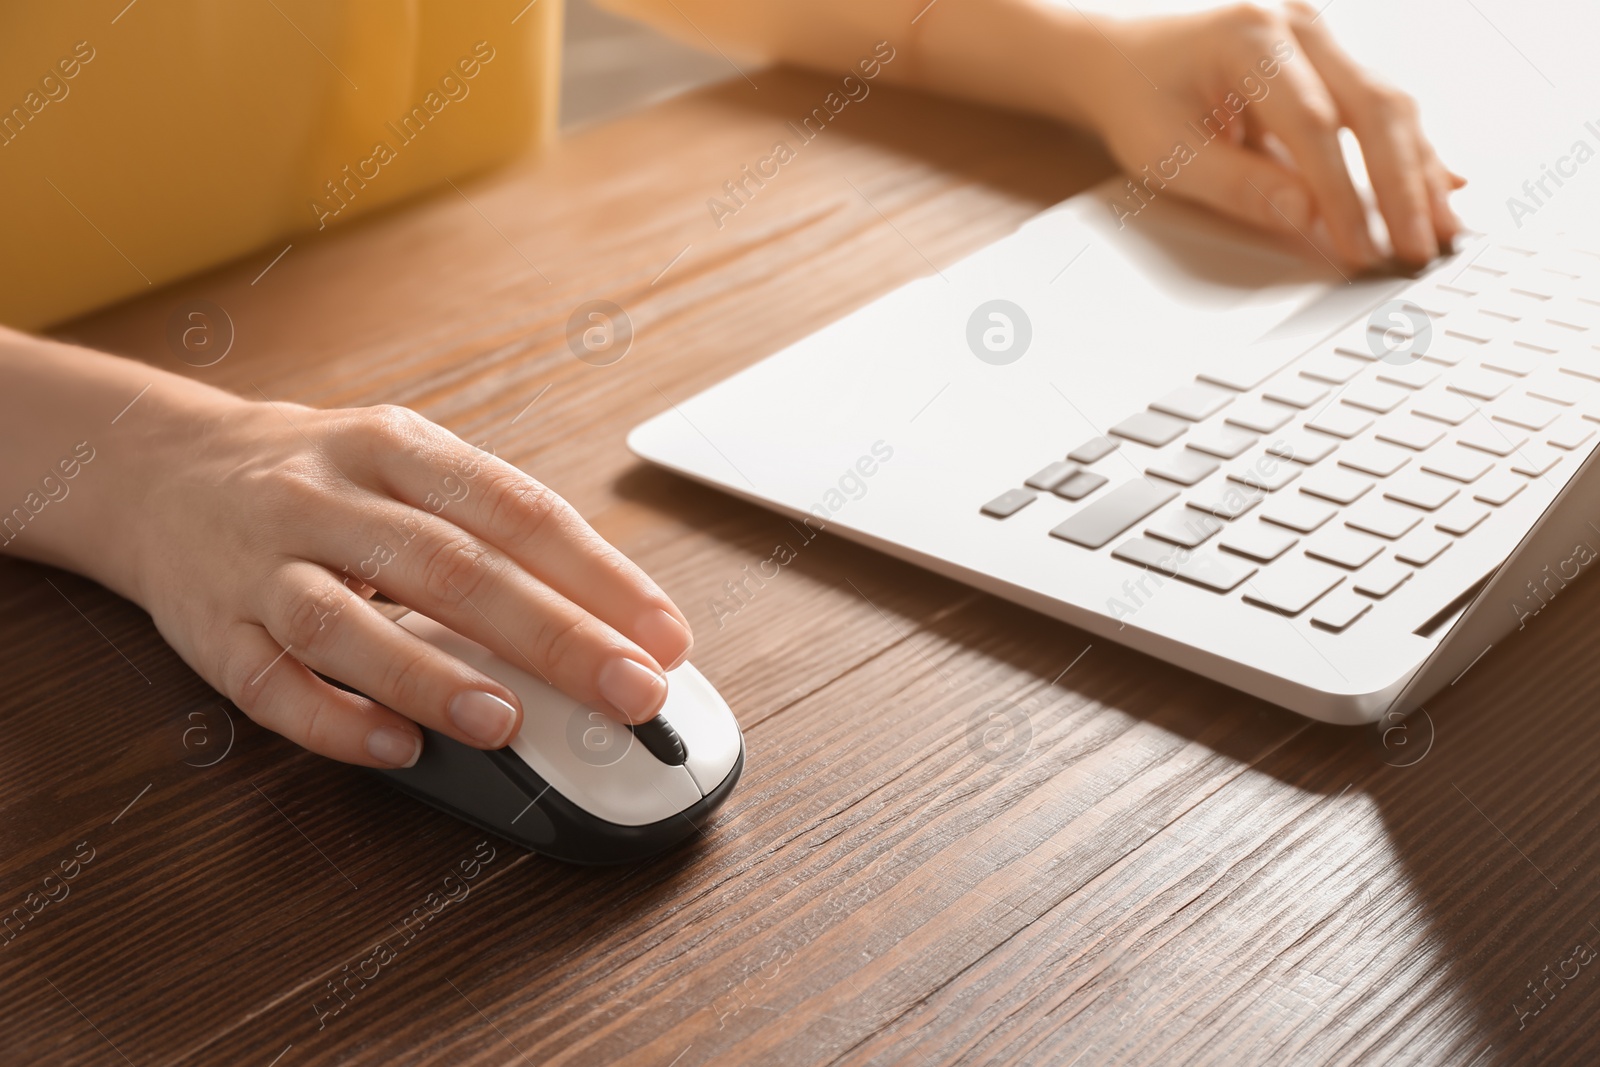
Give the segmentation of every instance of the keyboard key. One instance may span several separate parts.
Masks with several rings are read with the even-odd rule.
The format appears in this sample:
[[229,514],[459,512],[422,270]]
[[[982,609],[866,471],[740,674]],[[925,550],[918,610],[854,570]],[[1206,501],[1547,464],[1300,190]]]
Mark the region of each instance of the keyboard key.
[[1367,440],[1346,445],[1341,451],[1337,461],[1339,465],[1380,477],[1387,477],[1410,462],[1410,455],[1403,449],[1373,440]]
[[1152,411],[1144,411],[1130,416],[1110,428],[1108,433],[1153,447],[1161,447],[1168,444],[1186,431],[1188,424],[1182,420]]
[[1341,526],[1330,525],[1313,536],[1305,550],[1307,555],[1354,570],[1364,565],[1380,553],[1384,546],[1382,541],[1369,535]]
[[1491,351],[1481,359],[1480,363],[1483,367],[1519,377],[1524,377],[1545,364],[1548,357],[1542,358],[1532,350],[1516,345],[1497,345],[1491,345]]
[[1109,482],[1105,476],[1080,469],[1055,486],[1053,491],[1056,495],[1069,500],[1080,500]]
[[1201,381],[1225,387],[1237,393],[1245,393],[1254,389],[1280,369],[1286,357],[1281,344],[1270,343],[1231,350],[1225,365],[1199,373],[1196,377]]
[[1413,390],[1420,390],[1435,381],[1442,372],[1438,366],[1419,360],[1410,363],[1397,365],[1385,363],[1379,365],[1376,370],[1377,377],[1381,381]]
[[1307,409],[1327,395],[1329,391],[1328,384],[1297,374],[1292,377],[1288,377],[1268,386],[1263,393],[1265,399],[1300,409]]
[[1232,520],[1244,514],[1259,503],[1265,493],[1260,490],[1229,481],[1223,481],[1211,487],[1210,491],[1187,501],[1187,507],[1228,520]]
[[1375,433],[1376,439],[1399,445],[1415,451],[1423,451],[1431,447],[1443,438],[1445,431],[1441,424],[1410,415],[1404,415],[1384,421]]
[[1547,445],[1529,444],[1517,451],[1511,458],[1510,469],[1530,478],[1542,477],[1559,463],[1564,453]]
[[1413,414],[1451,425],[1458,425],[1474,414],[1478,409],[1472,401],[1462,395],[1445,392],[1437,392],[1419,397],[1410,408]]
[[1216,471],[1220,464],[1216,459],[1198,451],[1185,448],[1163,457],[1159,458],[1146,469],[1146,473],[1186,486],[1193,485]]
[[1287,423],[1296,413],[1294,408],[1261,400],[1246,400],[1237,405],[1226,418],[1226,422],[1257,433],[1265,434],[1277,430]]
[[1352,585],[1357,592],[1374,598],[1383,598],[1390,595],[1412,576],[1413,572],[1410,568],[1393,559],[1387,558],[1373,562],[1354,578]]
[[1111,553],[1115,558],[1145,566],[1220,593],[1229,592],[1257,572],[1258,567],[1243,560],[1223,556],[1205,549],[1190,549],[1145,537],[1138,537],[1122,543]]
[[1600,384],[1559,371],[1540,370],[1522,383],[1527,395],[1569,409],[1576,407],[1582,412],[1600,412]]
[[1309,533],[1320,527],[1336,514],[1335,508],[1303,494],[1286,494],[1270,499],[1259,516],[1264,520],[1303,533]]
[[1416,529],[1400,541],[1395,548],[1394,555],[1397,560],[1416,566],[1424,566],[1430,563],[1451,546],[1453,540],[1443,533],[1430,527]]
[[1300,470],[1293,464],[1274,457],[1260,457],[1254,463],[1238,465],[1227,474],[1228,479],[1251,487],[1269,492],[1276,492],[1299,476]]
[[1343,516],[1345,526],[1391,540],[1396,540],[1421,523],[1422,515],[1418,511],[1386,500],[1370,498],[1348,509]]
[[1331,404],[1306,424],[1308,428],[1340,438],[1347,439],[1355,437],[1374,424],[1370,414],[1358,408],[1340,404]]
[[1123,484],[1084,508],[1051,530],[1050,535],[1096,550],[1177,496],[1177,491],[1152,483],[1142,477]]
[[1299,487],[1301,492],[1311,494],[1342,505],[1350,504],[1367,492],[1374,483],[1370,479],[1347,470],[1331,467],[1308,473]]
[[1118,446],[1118,442],[1104,436],[1092,438],[1076,448],[1068,454],[1067,459],[1073,462],[1086,465],[1094,463],[1115,451]]
[[1487,518],[1489,513],[1488,508],[1463,498],[1456,500],[1434,515],[1434,525],[1444,532],[1458,536],[1465,535]]
[[1257,521],[1251,521],[1232,526],[1218,543],[1219,547],[1264,563],[1273,561],[1296,544],[1300,538],[1286,530]]
[[1562,412],[1557,406],[1525,395],[1519,396],[1505,396],[1489,408],[1490,418],[1532,431],[1541,431],[1552,424]]
[[1528,443],[1526,434],[1508,426],[1493,423],[1479,418],[1457,432],[1456,439],[1459,444],[1493,455],[1505,457]]
[[1526,478],[1515,474],[1507,468],[1495,471],[1474,488],[1473,499],[1498,507],[1507,503],[1525,489],[1528,483]]
[[1560,369],[1571,376],[1600,382],[1600,354],[1592,348],[1587,349],[1579,347],[1562,351],[1556,358],[1556,362]]
[[1305,465],[1315,465],[1336,450],[1339,444],[1338,439],[1296,428],[1292,428],[1273,435],[1273,441],[1265,448],[1268,453]]
[[1453,367],[1467,360],[1474,360],[1482,353],[1482,344],[1462,338],[1448,335],[1434,338],[1423,358],[1427,361]]
[[1401,387],[1387,384],[1374,379],[1351,383],[1341,394],[1342,401],[1347,404],[1380,414],[1388,414],[1412,396],[1410,391]]
[[1187,442],[1186,447],[1225,459],[1234,459],[1258,442],[1258,436],[1242,429],[1224,424],[1197,429]]
[[1051,463],[1025,480],[1025,486],[1043,491],[1053,490],[1055,486],[1080,470],[1076,464],[1063,461],[1057,461]]
[[996,518],[1006,518],[1033,502],[1038,495],[1034,492],[1019,488],[1012,488],[982,506],[981,512]]
[[1421,459],[1421,469],[1436,474],[1464,483],[1474,482],[1493,467],[1493,461],[1479,452],[1451,444],[1433,450]]
[[1595,428],[1571,416],[1565,416],[1549,429],[1547,436],[1548,443],[1556,447],[1571,451],[1581,447],[1594,436]]
[[1453,481],[1416,470],[1404,473],[1386,483],[1383,488],[1385,498],[1432,512],[1458,495],[1460,486]]
[[[1335,347],[1334,353],[1371,362],[1377,362],[1380,358],[1370,350],[1369,346],[1363,343],[1358,345],[1341,344]],[[1397,330],[1397,334],[1402,333],[1406,336],[1410,336],[1409,331]]]
[[1310,559],[1291,557],[1258,574],[1246,586],[1242,596],[1247,602],[1290,616],[1297,615],[1345,580],[1345,574],[1334,568]]
[[1174,390],[1149,405],[1152,410],[1177,417],[1192,422],[1200,422],[1219,411],[1233,400],[1234,394],[1227,390],[1200,382],[1195,382]]
[[1341,385],[1349,381],[1366,368],[1366,361],[1333,353],[1310,355],[1294,365],[1300,372],[1308,377],[1331,383]]
[[1224,527],[1222,521],[1210,515],[1188,508],[1162,513],[1145,527],[1145,534],[1182,546],[1191,548],[1200,545]]
[[1514,380],[1511,376],[1488,370],[1474,367],[1456,370],[1451,376],[1446,387],[1450,391],[1483,401],[1493,400],[1499,397],[1512,385]]
[[1368,612],[1372,606],[1372,602],[1347,589],[1338,589],[1321,600],[1311,615],[1311,620],[1314,625],[1333,632],[1342,632]]

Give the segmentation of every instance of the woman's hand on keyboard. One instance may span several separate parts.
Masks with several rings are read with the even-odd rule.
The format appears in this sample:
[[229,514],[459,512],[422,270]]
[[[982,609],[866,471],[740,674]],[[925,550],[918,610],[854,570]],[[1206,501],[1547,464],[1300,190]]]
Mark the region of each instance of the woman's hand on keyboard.
[[1095,36],[1086,38],[1085,66],[1074,73],[1065,116],[1085,122],[1100,134],[1135,183],[1118,215],[1127,225],[1146,203],[1168,195],[1187,197],[1251,224],[1288,235],[1325,238],[1346,269],[1362,269],[1379,263],[1364,209],[1340,151],[1339,130],[1347,126],[1356,135],[1396,257],[1419,266],[1435,257],[1461,229],[1447,197],[1465,182],[1443,165],[1424,135],[1413,100],[1361,68],[1338,46],[1313,8],[1295,2],[1282,13],[1245,4],[1184,16],[1129,20],[1094,19]]

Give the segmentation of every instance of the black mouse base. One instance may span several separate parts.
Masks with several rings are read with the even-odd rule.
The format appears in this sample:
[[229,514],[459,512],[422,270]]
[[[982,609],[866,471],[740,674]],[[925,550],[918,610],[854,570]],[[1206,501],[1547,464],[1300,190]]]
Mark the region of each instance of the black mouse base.
[[[566,862],[585,865],[614,865],[638,862],[704,833],[711,813],[724,802],[740,778],[746,757],[742,737],[738,756],[727,776],[715,789],[683,812],[658,822],[634,826],[613,823],[590,815],[557,791],[511,750],[481,751],[425,728],[423,753],[414,767],[373,772],[415,799],[530,850]],[[457,799],[448,803],[438,798],[449,793]]]

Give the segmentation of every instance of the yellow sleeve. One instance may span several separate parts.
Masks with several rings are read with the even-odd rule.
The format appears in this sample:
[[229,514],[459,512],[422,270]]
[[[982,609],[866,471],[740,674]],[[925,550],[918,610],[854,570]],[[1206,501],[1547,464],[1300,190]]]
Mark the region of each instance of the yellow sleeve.
[[594,0],[598,6],[639,19],[692,46],[708,50],[714,47],[769,61],[785,61],[816,68],[846,70],[871,53],[879,41],[904,44],[911,35],[913,18],[929,0]]
[[332,226],[455,176],[496,163],[554,130],[561,16],[559,0],[482,0],[274,0],[270,3],[97,0],[80,4],[5,4],[0,18],[0,324],[36,329],[259,249],[321,237]]

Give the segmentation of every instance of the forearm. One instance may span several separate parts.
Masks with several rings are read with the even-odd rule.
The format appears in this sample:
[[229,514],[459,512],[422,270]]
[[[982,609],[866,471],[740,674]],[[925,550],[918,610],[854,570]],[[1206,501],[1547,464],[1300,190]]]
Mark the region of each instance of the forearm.
[[205,420],[194,417],[240,401],[225,393],[141,363],[0,329],[0,457],[0,552],[79,571],[128,596],[135,596],[125,558],[131,539],[137,536],[139,497],[149,485],[158,442],[169,443],[197,433]]
[[1120,84],[1123,72],[1109,69],[1105,40],[1078,11],[1031,0],[840,0],[773,0],[764,4],[737,0],[598,0],[603,6],[644,20],[690,44],[704,47],[708,37],[723,49],[822,70],[852,72],[881,40],[893,47],[895,60],[881,65],[882,80],[1044,115],[1088,127],[1092,110],[1086,105],[1095,88],[1114,75]]

